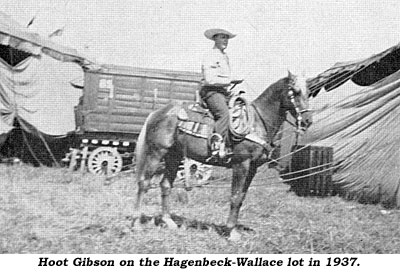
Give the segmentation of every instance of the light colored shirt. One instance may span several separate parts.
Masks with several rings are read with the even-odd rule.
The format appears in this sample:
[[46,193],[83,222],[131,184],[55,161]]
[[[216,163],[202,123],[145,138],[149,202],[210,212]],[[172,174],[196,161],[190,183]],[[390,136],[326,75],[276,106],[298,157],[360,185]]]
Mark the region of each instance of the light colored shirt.
[[228,57],[226,53],[222,51],[215,47],[209,51],[204,57],[202,63],[202,76],[203,74],[202,85],[205,86],[219,86],[226,87],[230,85],[231,79],[231,70]]

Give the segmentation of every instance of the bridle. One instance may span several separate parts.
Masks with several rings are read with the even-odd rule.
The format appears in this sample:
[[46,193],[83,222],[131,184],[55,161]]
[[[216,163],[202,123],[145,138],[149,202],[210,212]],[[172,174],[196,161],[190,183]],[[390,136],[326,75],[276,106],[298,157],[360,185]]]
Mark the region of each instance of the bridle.
[[304,132],[307,128],[303,126],[303,119],[302,114],[308,112],[312,110],[308,109],[300,109],[299,104],[296,102],[294,92],[292,89],[294,88],[292,84],[290,84],[290,88],[288,92],[288,95],[290,100],[293,105],[296,112],[296,124],[294,124],[286,118],[286,121],[291,125],[294,127],[296,127],[296,133],[297,137],[301,132]]

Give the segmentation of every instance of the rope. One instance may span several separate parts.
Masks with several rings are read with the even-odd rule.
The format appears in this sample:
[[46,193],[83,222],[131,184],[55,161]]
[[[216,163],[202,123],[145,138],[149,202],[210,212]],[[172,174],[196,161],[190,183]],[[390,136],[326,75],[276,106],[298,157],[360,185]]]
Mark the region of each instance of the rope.
[[[353,77],[354,75],[359,73],[361,72],[370,66],[371,64],[363,66],[362,66],[352,71],[351,70],[344,73],[336,79],[335,80],[343,78],[342,80],[341,80],[336,84],[330,87],[329,89],[332,90],[336,88]],[[335,74],[337,75],[337,73],[335,73],[330,77],[326,79],[325,80],[315,84],[314,86],[309,87],[310,91],[311,91],[310,94],[311,94],[325,86],[331,79],[335,78]]]
[[48,145],[48,144],[44,138],[42,134],[39,130],[36,130],[37,134],[38,132],[39,137],[45,146],[45,147],[47,151],[50,155],[52,159],[54,164],[56,164],[54,165],[58,167],[60,166],[55,157],[53,153]]
[[[335,169],[339,167],[339,165],[335,166],[333,166],[329,168],[323,169],[323,170],[304,175],[288,179],[282,179],[284,180],[283,182],[285,183],[291,181],[297,180],[308,177],[318,174],[322,173]],[[287,175],[302,172],[318,168],[321,168],[321,166],[325,166],[330,164],[324,164],[322,165],[321,165],[310,168],[295,172],[284,174]],[[204,187],[209,188],[228,188],[225,186],[203,185]],[[267,186],[269,185],[263,184],[251,184],[250,187],[256,187]],[[264,179],[269,179],[276,178],[276,176],[269,176]],[[276,182],[272,184],[279,184],[282,182]],[[216,182],[213,180],[209,182]],[[223,179],[229,178],[228,176]]]
[[309,87],[309,88],[312,94],[313,93],[317,90],[321,89],[323,87],[330,81],[335,82],[339,80],[338,84],[334,85],[334,88],[330,87],[329,89],[331,90],[335,88],[348,80],[352,77],[357,73],[361,71],[362,70],[358,71],[357,70],[355,71],[348,71],[344,73],[335,79],[335,74],[334,74],[330,77],[318,83],[317,83],[313,86]]
[[[339,165],[324,169],[320,171],[288,179],[283,179],[283,182],[286,183],[290,181],[298,180],[304,178],[329,171],[337,168],[340,166],[337,166]],[[215,188],[230,188],[231,183],[229,182],[230,183],[226,183],[218,185],[205,184],[197,185],[192,186],[194,187]],[[267,184],[251,184],[249,188],[254,187],[265,187],[276,184],[281,184],[282,182],[280,181],[276,182]],[[321,166],[325,166],[330,164],[322,164],[324,165],[317,166],[299,171],[285,174],[286,175],[302,172],[304,172],[312,169],[321,168]],[[230,176],[226,176],[215,180],[211,180],[208,182],[212,183],[230,178],[232,177]],[[269,176],[264,179],[269,179],[276,178],[276,176]],[[176,185],[175,188],[184,188],[184,186],[182,185]],[[158,186],[153,186],[149,188],[158,188]]]
[[37,162],[39,165],[43,166],[44,164],[37,158],[30,145],[25,134],[24,130],[21,127],[21,131],[23,136],[24,142],[27,146],[29,151],[33,157]]
[[[335,82],[338,82],[328,88],[330,89],[328,90],[333,90],[340,86],[349,80],[356,74],[360,71],[351,71],[353,72],[349,72],[347,76],[339,81],[337,81],[337,79],[332,80],[333,84]],[[334,78],[333,76],[332,78]],[[339,76],[338,78],[340,78]]]
[[[293,178],[287,179],[281,178],[284,180],[285,184],[286,182],[300,179],[315,175],[321,173],[329,171],[337,168],[341,166],[343,164],[337,164],[337,165],[327,168],[323,169],[323,170],[300,176],[295,177]],[[284,176],[289,176],[295,174],[312,170],[325,167],[330,165],[334,163],[332,162],[328,162],[330,163],[327,163],[316,166],[301,170],[287,173],[284,174]],[[194,185],[194,187],[215,188],[229,188],[230,184],[230,183],[231,182],[220,185],[209,185],[211,184]],[[226,176],[213,180],[209,180],[209,183],[213,183],[231,178],[233,177],[231,176]],[[262,184],[253,184],[249,187],[253,187],[266,186],[268,185]],[[263,179],[271,179],[276,178],[276,176],[268,176]],[[279,184],[282,182],[274,182],[276,183],[271,183],[274,184]],[[183,187],[178,185],[174,187],[180,188]]]
[[[288,179],[284,179],[284,182],[286,182],[300,179],[314,175],[325,172],[338,168],[340,166],[332,166],[332,167],[324,169],[320,171],[315,172],[301,176],[296,177]],[[303,172],[308,170],[306,169],[302,170]]]
[[[230,131],[232,135],[233,140],[240,140],[244,138],[250,131],[253,123],[254,118],[249,107],[250,105],[245,99],[237,95],[230,99],[230,112],[228,126]],[[239,112],[240,110],[241,114],[237,115],[234,113]]]
[[293,151],[285,155],[279,157],[275,159],[272,160],[277,161],[284,158],[294,154],[294,153],[302,150],[307,148],[311,146],[311,144],[306,144],[308,145],[305,145],[301,148]]
[[330,162],[328,163],[324,163],[326,164],[319,165],[305,169],[296,171],[283,174],[282,176],[289,176],[293,174],[299,173],[311,170],[320,168],[334,164],[332,163],[334,162]]

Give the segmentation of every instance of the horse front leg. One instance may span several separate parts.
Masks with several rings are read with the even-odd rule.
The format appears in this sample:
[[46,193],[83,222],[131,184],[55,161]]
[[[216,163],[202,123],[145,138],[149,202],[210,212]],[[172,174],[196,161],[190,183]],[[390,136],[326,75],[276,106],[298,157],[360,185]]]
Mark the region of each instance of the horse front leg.
[[240,209],[245,198],[247,192],[252,180],[256,173],[257,167],[249,159],[243,162],[232,166],[233,172],[232,184],[231,199],[230,211],[227,223],[227,228],[232,231],[234,231],[236,226],[237,226]]

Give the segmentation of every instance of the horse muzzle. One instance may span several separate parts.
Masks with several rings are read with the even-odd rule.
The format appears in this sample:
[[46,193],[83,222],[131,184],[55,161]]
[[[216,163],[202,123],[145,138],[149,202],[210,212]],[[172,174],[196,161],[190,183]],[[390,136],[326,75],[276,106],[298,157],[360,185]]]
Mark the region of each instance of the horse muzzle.
[[300,131],[304,132],[310,127],[312,123],[312,119],[311,110],[307,109],[306,109],[299,112],[299,115],[297,119],[296,124],[298,131]]
[[300,121],[302,122],[298,122],[297,125],[297,130],[300,132],[304,132],[302,133],[306,132],[307,129],[311,126],[312,122],[306,122]]

